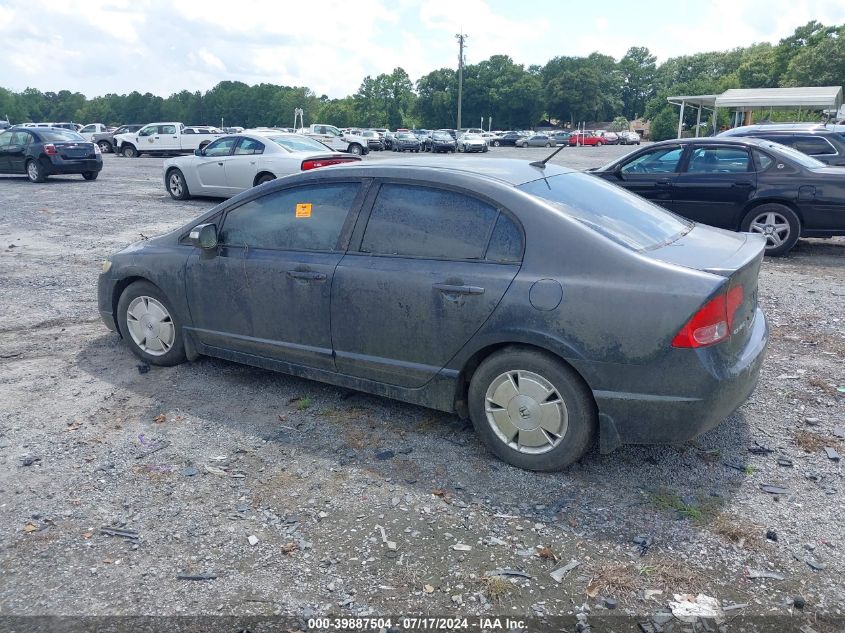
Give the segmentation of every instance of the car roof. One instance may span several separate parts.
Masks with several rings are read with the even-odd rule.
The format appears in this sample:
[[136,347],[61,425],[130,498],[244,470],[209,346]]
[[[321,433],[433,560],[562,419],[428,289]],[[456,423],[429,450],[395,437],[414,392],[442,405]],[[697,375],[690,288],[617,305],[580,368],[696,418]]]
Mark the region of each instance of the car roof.
[[754,137],[738,136],[723,136],[719,135],[717,136],[698,137],[677,139],[670,139],[653,143],[650,147],[658,147],[664,145],[675,145],[679,144],[683,145],[699,143],[713,144],[758,145],[770,144],[772,142],[765,139],[759,139]]
[[740,127],[727,130],[719,135],[732,136],[732,135],[739,136],[749,134],[771,133],[792,135],[801,134],[836,134],[835,131],[825,127],[821,124],[813,124],[809,125],[797,124],[786,124],[784,125],[772,124],[770,125],[757,125]]
[[463,174],[470,174],[502,182],[512,186],[517,186],[546,177],[576,172],[576,170],[549,163],[544,168],[534,167],[525,159],[483,158],[464,157],[460,159],[446,159],[439,157],[421,157],[412,159],[394,158],[370,162],[362,162],[333,166],[332,170],[360,169],[366,172],[375,172],[369,176],[378,177],[380,171],[384,171],[384,175],[396,175],[394,172],[413,169],[418,170],[418,175],[429,174],[435,179],[438,172],[451,172]]

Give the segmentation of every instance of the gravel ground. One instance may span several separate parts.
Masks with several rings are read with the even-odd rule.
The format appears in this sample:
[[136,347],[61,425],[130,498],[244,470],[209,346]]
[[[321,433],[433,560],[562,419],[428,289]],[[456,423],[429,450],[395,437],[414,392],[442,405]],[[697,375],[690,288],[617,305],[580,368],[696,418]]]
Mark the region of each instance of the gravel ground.
[[[0,411],[0,615],[374,615],[401,614],[599,617],[626,614],[671,630],[670,601],[688,593],[714,597],[718,606],[741,604],[725,615],[764,616],[824,632],[845,609],[845,533],[842,527],[842,462],[827,458],[826,447],[845,454],[845,366],[845,240],[804,240],[789,258],[765,261],[760,278],[760,300],[770,321],[772,338],[760,385],[748,403],[722,425],[690,444],[677,447],[625,447],[606,457],[595,451],[565,473],[537,474],[513,469],[487,454],[466,422],[434,411],[213,359],[142,372],[137,359],[98,319],[95,286],[101,260],[132,241],[169,230],[217,203],[213,200],[172,201],[163,189],[160,158],[124,159],[108,154],[98,181],[59,176],[40,186],[12,176],[0,178]],[[581,168],[600,165],[630,148],[565,148],[553,161]],[[542,157],[548,150],[500,148],[488,156]],[[549,573],[573,560],[579,564],[557,581]],[[396,156],[386,151],[366,160]]]

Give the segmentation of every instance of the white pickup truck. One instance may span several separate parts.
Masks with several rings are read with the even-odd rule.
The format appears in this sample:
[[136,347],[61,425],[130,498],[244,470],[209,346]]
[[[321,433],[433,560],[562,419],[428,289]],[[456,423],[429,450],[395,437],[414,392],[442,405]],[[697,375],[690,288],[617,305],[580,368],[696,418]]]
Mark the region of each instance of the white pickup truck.
[[132,158],[145,154],[171,155],[176,154],[190,154],[223,135],[218,133],[196,133],[196,128],[188,128],[181,122],[158,122],[145,125],[139,131],[115,135],[114,140],[114,145],[116,153]]
[[357,155],[365,155],[369,153],[368,140],[361,136],[347,133],[345,134],[340,130],[334,126],[323,124],[312,124],[311,126],[297,130],[297,133],[304,135],[319,141],[332,149],[338,151],[351,153]]

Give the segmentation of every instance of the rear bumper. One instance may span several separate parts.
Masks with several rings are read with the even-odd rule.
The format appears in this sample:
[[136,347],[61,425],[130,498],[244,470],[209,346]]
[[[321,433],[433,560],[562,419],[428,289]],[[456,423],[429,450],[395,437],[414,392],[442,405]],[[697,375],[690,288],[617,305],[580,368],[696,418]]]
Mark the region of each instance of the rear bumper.
[[751,332],[745,347],[734,363],[728,367],[714,365],[706,350],[683,350],[697,357],[683,367],[678,366],[673,370],[684,374],[683,380],[689,384],[689,394],[675,395],[660,395],[614,391],[593,391],[602,420],[602,448],[605,453],[621,444],[679,444],[694,438],[716,426],[740,407],[749,397],[757,385],[768,341],[768,326],[761,310],[757,309]]
[[53,156],[49,162],[44,161],[44,166],[49,175],[60,174],[79,174],[85,172],[97,172],[101,171],[103,166],[102,159],[65,159]]

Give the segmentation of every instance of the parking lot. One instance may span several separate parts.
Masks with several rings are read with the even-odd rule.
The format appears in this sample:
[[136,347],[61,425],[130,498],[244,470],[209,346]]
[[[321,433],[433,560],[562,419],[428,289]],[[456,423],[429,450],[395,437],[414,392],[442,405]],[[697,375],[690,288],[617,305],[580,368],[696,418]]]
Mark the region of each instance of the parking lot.
[[[825,447],[845,454],[845,238],[805,241],[787,258],[766,260],[760,276],[760,302],[771,324],[771,342],[759,387],[739,412],[692,444],[676,447],[624,447],[604,457],[596,450],[564,473],[536,474],[509,467],[486,452],[466,421],[430,410],[206,357],[174,368],[146,367],[98,319],[95,286],[102,259],[129,243],[183,225],[217,200],[172,201],[162,183],[162,158],[127,159],[108,154],[98,181],[86,182],[80,176],[54,177],[37,186],[20,177],[0,177],[0,408],[0,611],[4,614],[172,614],[273,615],[494,614],[535,617],[578,613],[586,602],[594,616],[611,607],[644,620],[666,609],[676,594],[701,593],[736,607],[729,615],[793,615],[800,624],[818,612],[845,614],[845,534],[842,529],[842,462],[828,457]],[[632,147],[564,148],[552,162],[580,169],[598,166],[630,151]],[[548,149],[495,148],[487,156],[540,159]],[[549,572],[573,560],[578,563],[557,582]],[[399,158],[399,154],[381,151],[364,160]],[[827,631],[825,621],[813,621],[814,630]],[[802,611],[793,607],[797,596],[807,602]],[[401,159],[415,161],[425,154],[403,154]]]

